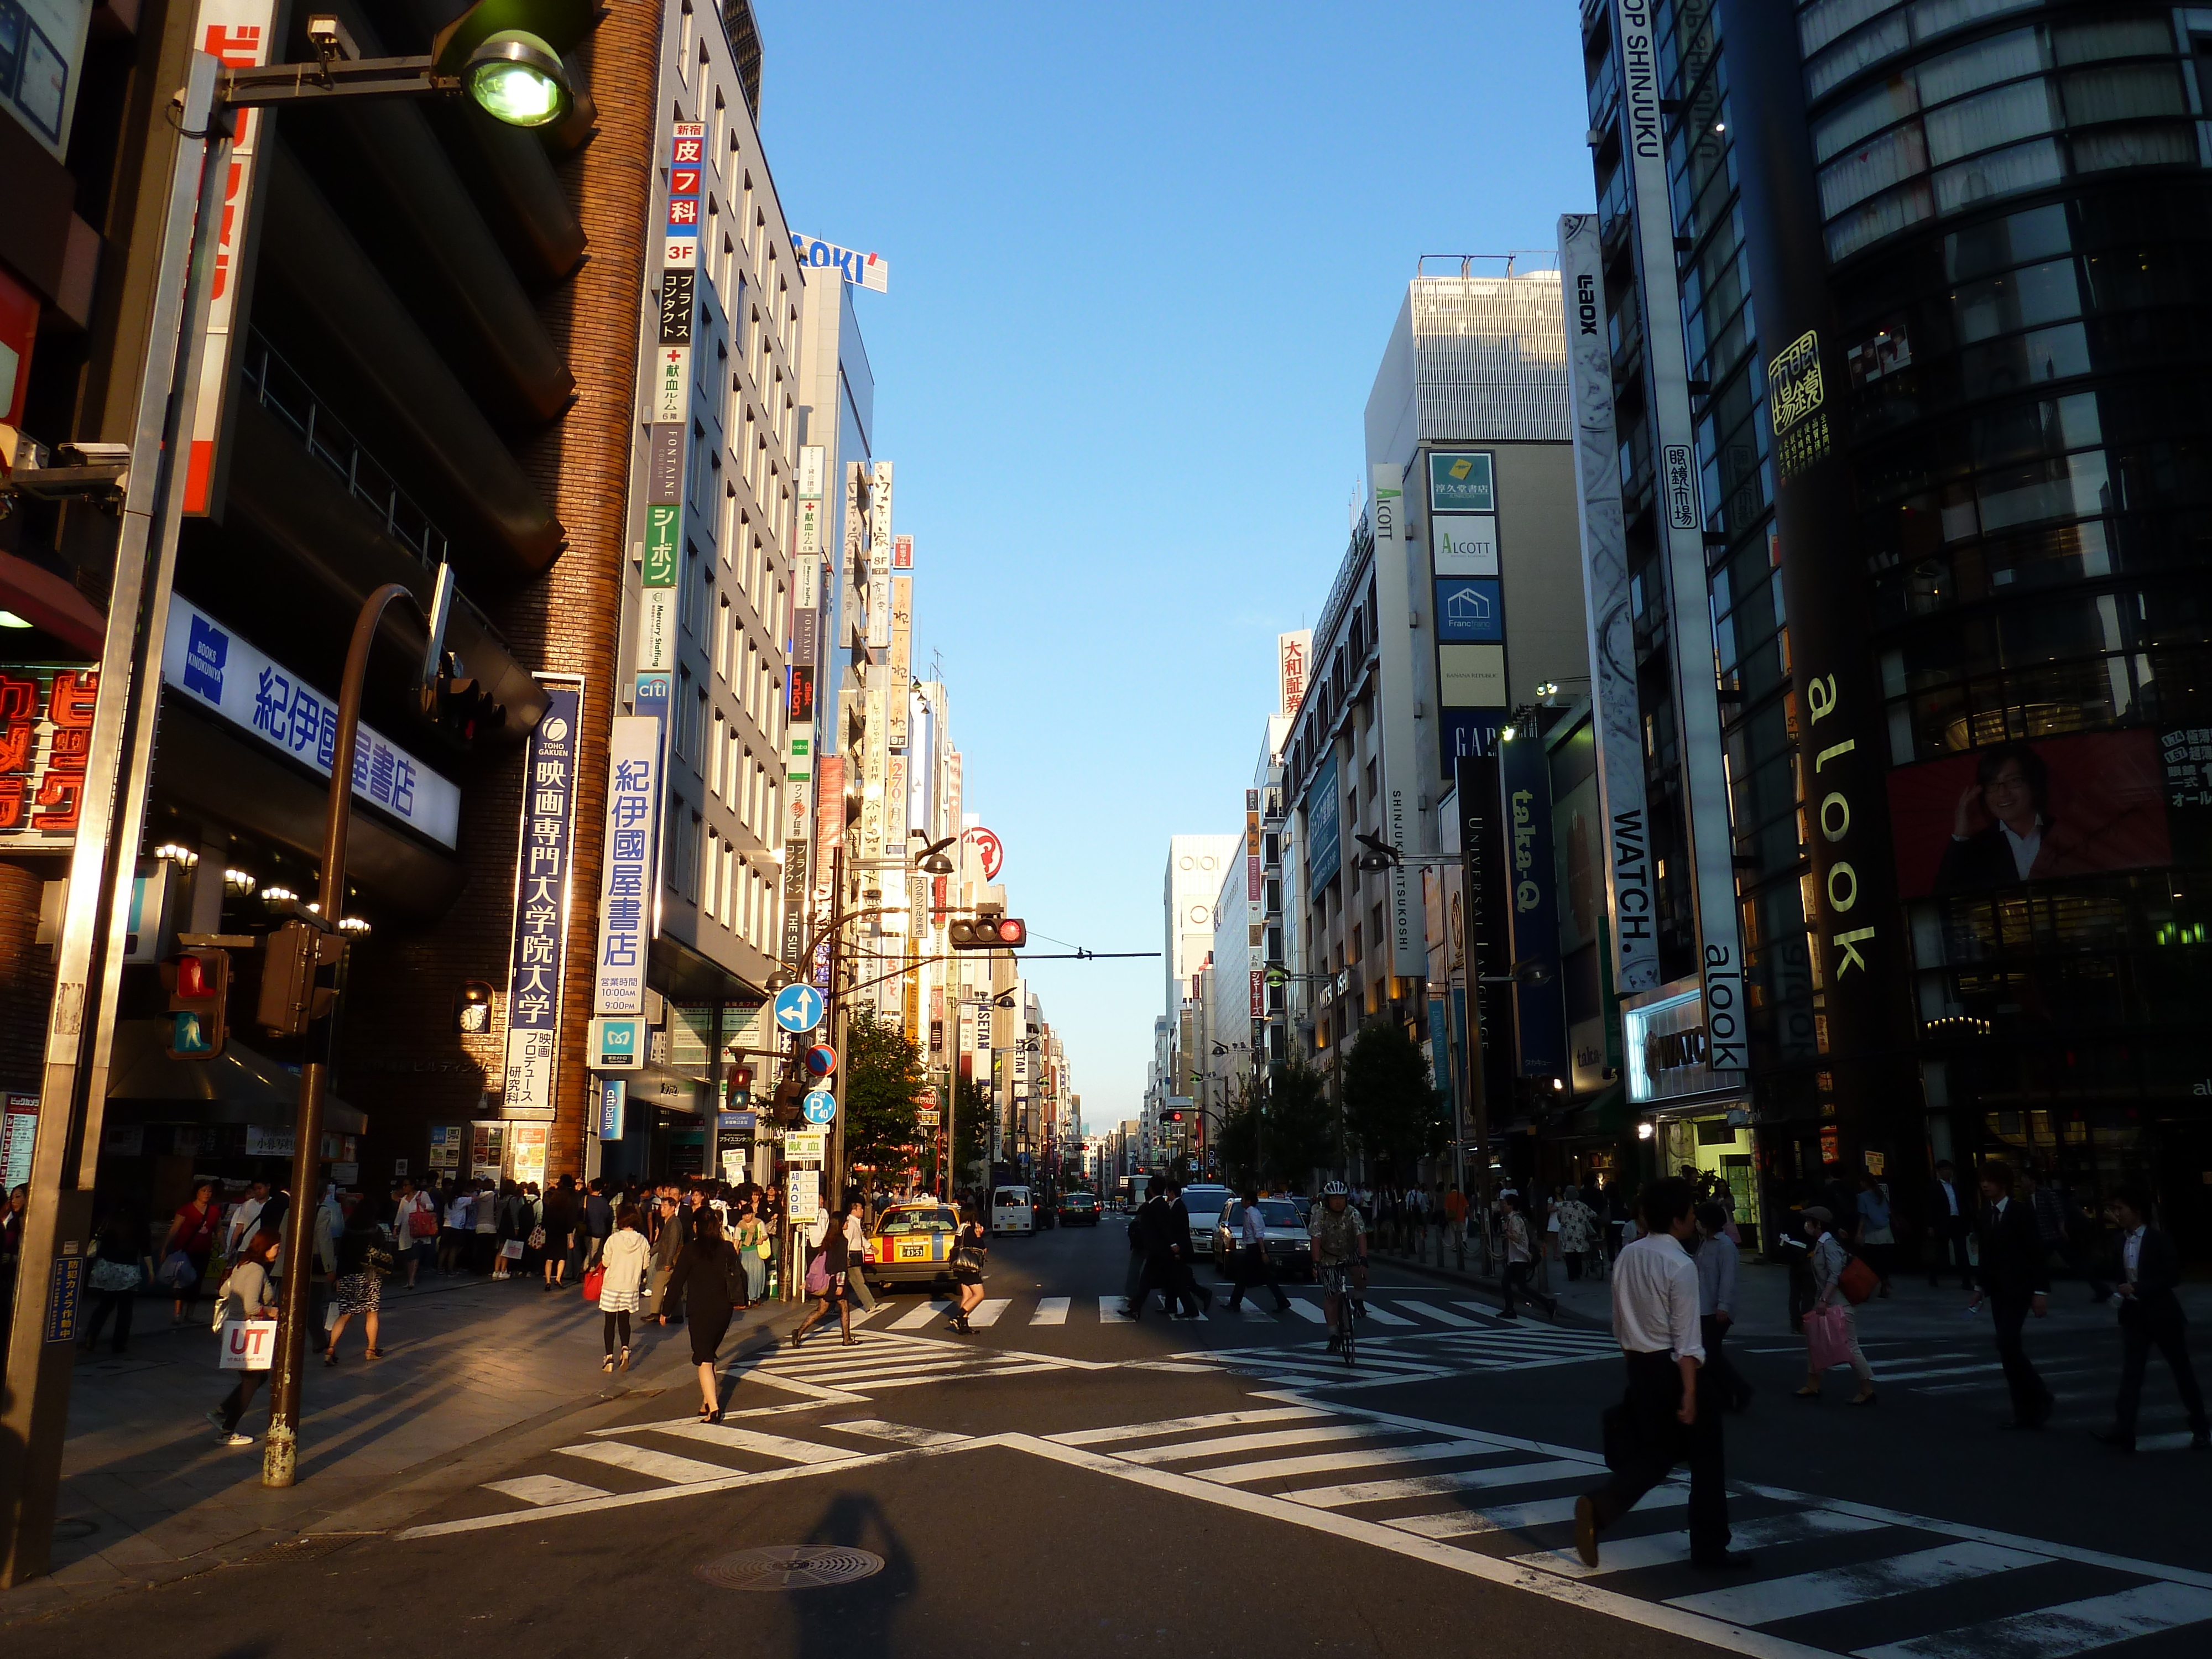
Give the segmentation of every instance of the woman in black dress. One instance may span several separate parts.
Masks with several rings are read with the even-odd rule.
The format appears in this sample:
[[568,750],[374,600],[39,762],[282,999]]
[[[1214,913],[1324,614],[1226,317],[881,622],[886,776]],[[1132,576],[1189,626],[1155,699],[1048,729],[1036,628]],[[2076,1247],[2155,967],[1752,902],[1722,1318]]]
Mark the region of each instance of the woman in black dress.
[[[664,1309],[681,1297],[690,1330],[693,1361],[697,1367],[702,1401],[698,1415],[702,1422],[720,1422],[721,1414],[715,1363],[716,1351],[732,1321],[736,1306],[744,1301],[742,1271],[733,1246],[724,1237],[714,1211],[702,1208],[692,1218],[690,1239],[677,1254],[662,1304]],[[668,1322],[665,1311],[659,1318],[663,1327]]]
[[817,1262],[825,1277],[824,1289],[816,1294],[816,1304],[793,1333],[793,1347],[799,1346],[805,1334],[829,1317],[833,1304],[837,1312],[843,1343],[849,1346],[856,1342],[850,1328],[850,1305],[846,1289],[846,1273],[851,1262],[843,1221],[851,1206],[825,1217],[823,1236],[809,1261],[808,1277]]
[[951,1263],[951,1274],[957,1290],[957,1302],[949,1318],[951,1329],[961,1335],[973,1334],[969,1317],[983,1299],[983,1264],[988,1252],[988,1239],[982,1224],[971,1212],[957,1233]]

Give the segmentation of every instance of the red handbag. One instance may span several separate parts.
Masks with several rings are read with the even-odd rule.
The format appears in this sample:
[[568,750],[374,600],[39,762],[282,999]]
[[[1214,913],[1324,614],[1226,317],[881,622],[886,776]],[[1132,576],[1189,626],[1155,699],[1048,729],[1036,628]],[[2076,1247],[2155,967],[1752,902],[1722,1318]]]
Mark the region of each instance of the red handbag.
[[594,1264],[584,1275],[581,1283],[581,1297],[587,1301],[596,1301],[601,1293],[605,1275],[604,1265]]

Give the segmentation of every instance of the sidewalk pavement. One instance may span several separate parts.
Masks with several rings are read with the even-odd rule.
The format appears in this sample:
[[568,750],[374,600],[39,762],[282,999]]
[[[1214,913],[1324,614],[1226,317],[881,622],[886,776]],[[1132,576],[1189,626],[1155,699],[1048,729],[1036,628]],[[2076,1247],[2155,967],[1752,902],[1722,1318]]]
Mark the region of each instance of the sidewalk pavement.
[[[302,1534],[381,1531],[450,1492],[489,1479],[539,1438],[556,1444],[589,1428],[578,1415],[613,1416],[638,1395],[693,1389],[688,1338],[682,1326],[634,1325],[631,1369],[611,1376],[601,1370],[601,1315],[573,1286],[549,1294],[534,1284],[426,1277],[416,1290],[386,1285],[380,1340],[387,1358],[368,1362],[360,1319],[348,1322],[337,1367],[307,1356],[298,1485],[277,1491],[259,1485],[269,1391],[264,1385],[240,1426],[257,1438],[252,1448],[225,1448],[203,1414],[225,1397],[236,1375],[221,1370],[208,1302],[183,1326],[167,1327],[168,1302],[146,1298],[126,1353],[80,1353],[76,1368],[51,1575],[0,1594],[0,1627],[116,1590],[160,1583],[244,1558]],[[805,1304],[769,1303],[741,1316],[724,1345],[725,1358],[793,1324]]]
[[[1950,1339],[1974,1331],[1987,1340],[1991,1334],[1987,1310],[1968,1321],[1964,1311],[1972,1294],[1948,1275],[1932,1290],[1923,1271],[1894,1274],[1889,1297],[1876,1297],[1858,1307],[1856,1323],[1861,1340],[1934,1338]],[[1746,1259],[1740,1268],[1735,1330],[1744,1334],[1788,1335],[1788,1268]],[[2054,1280],[2045,1330],[2081,1331],[2109,1339],[2115,1325],[2114,1311],[2106,1302],[2092,1302],[2087,1282],[2069,1278]],[[1605,1328],[1611,1325],[1610,1283],[1605,1279],[1568,1280],[1563,1261],[1551,1261],[1535,1288],[1559,1299],[1560,1311]],[[1498,1291],[1498,1275],[1477,1272],[1475,1251],[1470,1248],[1468,1271],[1440,1263],[1433,1246],[1417,1257],[1392,1251],[1376,1251],[1374,1259],[1443,1280]],[[2178,1293],[2193,1322],[2212,1322],[2212,1284],[2192,1282],[2182,1285]]]

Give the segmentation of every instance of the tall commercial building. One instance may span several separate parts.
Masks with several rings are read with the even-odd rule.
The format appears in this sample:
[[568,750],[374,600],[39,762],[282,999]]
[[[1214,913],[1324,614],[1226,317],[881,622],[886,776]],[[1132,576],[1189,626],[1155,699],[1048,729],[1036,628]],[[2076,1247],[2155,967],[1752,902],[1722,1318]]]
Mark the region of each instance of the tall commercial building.
[[[1607,793],[1641,783],[1649,799],[1648,877],[1616,842],[1609,872],[1616,939],[1628,942],[1631,904],[1649,911],[1651,988],[1626,1003],[1627,1079],[1665,1158],[1755,1156],[1771,1209],[1816,1185],[1876,1173],[1912,1208],[1930,1162],[2001,1155],[2057,1169],[2085,1199],[2133,1172],[2152,1177],[2179,1237],[2203,1238],[2212,1140],[2202,1081],[2206,695],[2200,410],[2175,390],[2201,371],[2206,258],[2205,26],[2191,10],[2130,4],[1588,0],[1582,14],[1599,210],[1567,272],[1584,313],[1583,431],[1616,425],[1615,551],[1594,547],[1601,730],[1633,742],[1601,744]],[[1705,964],[1740,937],[1741,980],[1717,981]]]
[[[1395,1023],[1448,1060],[1466,1042],[1442,987],[1430,987],[1421,860],[1441,857],[1462,785],[1494,816],[1500,809],[1501,733],[1543,686],[1581,678],[1587,651],[1574,536],[1576,490],[1558,273],[1516,258],[1498,275],[1421,274],[1410,282],[1367,404],[1364,427],[1371,492],[1311,636],[1310,678],[1282,752],[1290,904],[1286,939],[1298,1053],[1334,1079],[1340,1048],[1370,1022]],[[1549,1077],[1558,1062],[1529,1038],[1521,1063]],[[1525,1038],[1544,1022],[1532,996],[1520,1016]],[[1494,1052],[1513,1054],[1501,1031],[1490,1036]]]

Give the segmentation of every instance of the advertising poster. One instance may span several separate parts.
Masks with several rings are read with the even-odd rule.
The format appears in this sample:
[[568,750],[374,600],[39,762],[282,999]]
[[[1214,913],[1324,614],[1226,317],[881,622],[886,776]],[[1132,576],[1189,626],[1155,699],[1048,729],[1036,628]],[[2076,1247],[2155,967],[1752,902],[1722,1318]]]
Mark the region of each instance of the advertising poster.
[[580,680],[544,680],[550,703],[528,741],[524,761],[525,790],[511,933],[503,1099],[505,1109],[553,1112],[569,897],[575,768],[581,735],[582,687]]
[[[1984,891],[2033,880],[2164,866],[2174,861],[2166,806],[2168,769],[2158,736],[2147,729],[2004,744],[1889,773],[1887,781],[1899,894],[1908,898]],[[1825,834],[1846,810],[1834,794],[1819,806],[1819,829]]]

